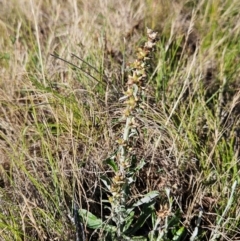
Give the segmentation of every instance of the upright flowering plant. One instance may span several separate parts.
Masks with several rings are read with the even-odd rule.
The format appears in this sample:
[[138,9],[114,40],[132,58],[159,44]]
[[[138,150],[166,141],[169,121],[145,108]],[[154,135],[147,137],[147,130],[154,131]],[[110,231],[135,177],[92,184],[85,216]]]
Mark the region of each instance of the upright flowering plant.
[[[119,101],[123,103],[122,120],[123,125],[121,138],[117,140],[118,148],[114,157],[108,159],[107,163],[111,166],[114,171],[114,175],[110,180],[106,177],[102,177],[103,182],[109,190],[109,201],[111,205],[111,215],[109,218],[107,223],[104,222],[85,210],[79,210],[79,213],[83,220],[90,228],[97,229],[104,229],[107,236],[111,235],[111,240],[132,240],[136,238],[141,241],[143,237],[139,237],[133,236],[135,232],[140,229],[147,219],[155,210],[153,206],[155,199],[159,194],[157,191],[153,191],[147,194],[135,203],[129,206],[130,197],[128,197],[130,185],[135,181],[135,173],[145,164],[141,161],[136,167],[132,168],[133,165],[132,160],[134,156],[133,151],[134,147],[134,139],[139,133],[139,127],[136,116],[144,112],[144,107],[143,107],[145,87],[147,80],[147,73],[150,59],[157,40],[157,32],[147,28],[147,36],[148,38],[144,45],[137,50],[137,56],[135,60],[130,66],[130,73],[128,77],[124,94]],[[136,208],[141,206],[144,206],[142,211],[138,220],[134,220],[134,213]]]

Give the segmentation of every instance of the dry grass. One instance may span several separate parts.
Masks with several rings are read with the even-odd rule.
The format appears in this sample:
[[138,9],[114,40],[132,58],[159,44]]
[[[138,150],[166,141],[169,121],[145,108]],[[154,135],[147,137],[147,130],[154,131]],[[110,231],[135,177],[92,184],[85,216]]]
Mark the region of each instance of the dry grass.
[[[121,137],[121,105],[118,100],[122,96],[127,78],[127,65],[133,61],[137,49],[146,39],[146,25],[158,31],[160,39],[150,67],[144,117],[138,120],[143,129],[138,137],[135,154],[137,160],[143,160],[147,163],[138,173],[136,183],[132,187],[130,201],[137,200],[145,193],[155,190],[161,193],[155,207],[163,225],[166,218],[177,217],[162,240],[172,240],[175,232],[184,226],[186,233],[177,240],[190,240],[195,227],[200,208],[204,210],[196,240],[240,240],[239,219],[239,186],[232,190],[232,185],[239,182],[239,101],[240,53],[239,44],[240,18],[238,10],[240,6],[239,0],[215,1],[171,1],[151,0],[129,1],[101,0],[47,1],[1,0],[0,5],[0,181],[0,240],[75,240],[75,227],[70,219],[73,201],[77,202],[80,208],[86,209],[105,220],[109,213],[102,202],[109,195],[104,188],[100,179],[102,175],[113,177],[113,173],[104,162],[117,148],[116,140]],[[101,240],[101,233],[85,228],[89,240]],[[165,209],[169,208],[165,188],[169,188],[173,204],[170,214]],[[143,235],[152,230],[150,221],[137,234]],[[49,55],[54,54],[78,66],[81,70]],[[80,56],[87,64],[71,55]]]

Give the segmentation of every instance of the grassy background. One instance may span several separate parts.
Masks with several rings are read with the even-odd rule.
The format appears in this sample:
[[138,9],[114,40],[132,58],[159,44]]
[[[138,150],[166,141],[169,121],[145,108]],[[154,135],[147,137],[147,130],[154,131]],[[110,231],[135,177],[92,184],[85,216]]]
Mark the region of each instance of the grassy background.
[[[143,122],[144,130],[138,141],[136,152],[137,159],[144,159],[147,164],[139,173],[136,184],[132,189],[132,200],[139,198],[141,194],[151,190],[158,190],[162,194],[155,211],[162,212],[166,203],[165,188],[170,188],[174,205],[170,216],[176,215],[179,219],[176,227],[184,226],[189,234],[183,240],[188,240],[196,225],[196,219],[200,207],[204,209],[200,231],[199,240],[240,240],[240,219],[239,190],[238,186],[232,192],[232,186],[235,181],[239,184],[239,145],[240,141],[239,116],[240,46],[239,42],[240,20],[239,12],[240,4],[238,0],[163,1],[159,0],[120,1],[110,0],[75,0],[71,1],[55,0],[30,1],[18,0],[2,0],[0,4],[0,186],[0,240],[75,240],[75,228],[69,217],[72,212],[72,203],[74,195],[79,206],[89,210],[102,219],[108,214],[103,207],[101,200],[107,197],[100,181],[100,175],[112,176],[111,171],[104,165],[104,160],[114,153],[116,146],[116,140],[120,135],[121,105],[118,100],[124,91],[128,64],[134,60],[136,50],[146,39],[146,25],[159,32],[159,40],[149,75],[147,103]],[[54,53],[78,66],[88,74],[51,56]],[[98,234],[90,236],[92,230],[88,230],[90,240],[98,240]],[[75,54],[94,67],[92,67],[71,55]],[[214,239],[214,232],[220,235]]]

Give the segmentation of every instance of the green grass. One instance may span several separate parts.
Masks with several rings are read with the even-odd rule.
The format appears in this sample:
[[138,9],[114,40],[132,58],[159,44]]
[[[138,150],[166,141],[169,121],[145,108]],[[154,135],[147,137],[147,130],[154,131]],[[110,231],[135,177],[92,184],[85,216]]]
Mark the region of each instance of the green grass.
[[[76,219],[74,225],[74,202],[77,207],[84,237],[79,240],[115,240],[120,227],[123,237],[129,236],[131,240],[219,240],[240,240],[239,145],[239,118],[240,110],[239,99],[240,53],[239,36],[240,32],[239,11],[240,4],[238,0],[214,1],[201,0],[197,2],[184,0],[180,1],[142,0],[137,4],[133,1],[41,1],[41,3],[10,0],[0,8],[0,194],[0,241],[11,240],[76,240]],[[122,211],[130,211],[124,223],[119,224],[111,215],[113,208],[110,202],[112,194],[108,189],[112,184],[121,164],[112,156],[117,155],[125,123],[121,118],[124,104],[119,100],[127,89],[126,83],[131,72],[128,67],[137,57],[138,49],[147,41],[146,26],[158,31],[159,40],[147,67],[146,95],[142,101],[145,111],[134,113],[139,136],[129,137],[132,149],[128,153],[131,165],[126,176],[133,178],[133,183],[126,188],[127,199]],[[51,53],[74,64],[79,68],[53,57]],[[71,55],[76,54],[88,64]],[[87,219],[85,210],[89,211]]]

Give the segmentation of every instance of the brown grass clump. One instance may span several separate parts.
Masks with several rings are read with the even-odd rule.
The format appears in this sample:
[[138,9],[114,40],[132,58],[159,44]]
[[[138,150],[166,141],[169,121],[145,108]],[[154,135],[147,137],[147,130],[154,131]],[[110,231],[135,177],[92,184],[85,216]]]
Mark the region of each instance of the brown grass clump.
[[[4,0],[0,2],[0,197],[0,241],[17,240],[119,240],[112,234],[117,230],[122,233],[117,238],[135,240],[239,240],[239,109],[239,7],[239,1],[167,1],[156,0],[124,1],[106,0],[44,1]],[[95,217],[101,225],[90,226],[87,218],[80,215],[82,210],[86,210],[86,216]],[[128,132],[125,137],[123,131],[126,121],[136,132]],[[158,32],[158,44],[154,32],[146,32],[146,25]],[[120,193],[114,207],[114,193]],[[133,206],[141,200],[146,203]],[[136,85],[141,91],[136,94]],[[118,165],[119,171],[113,170]],[[121,176],[123,180],[116,180]]]

